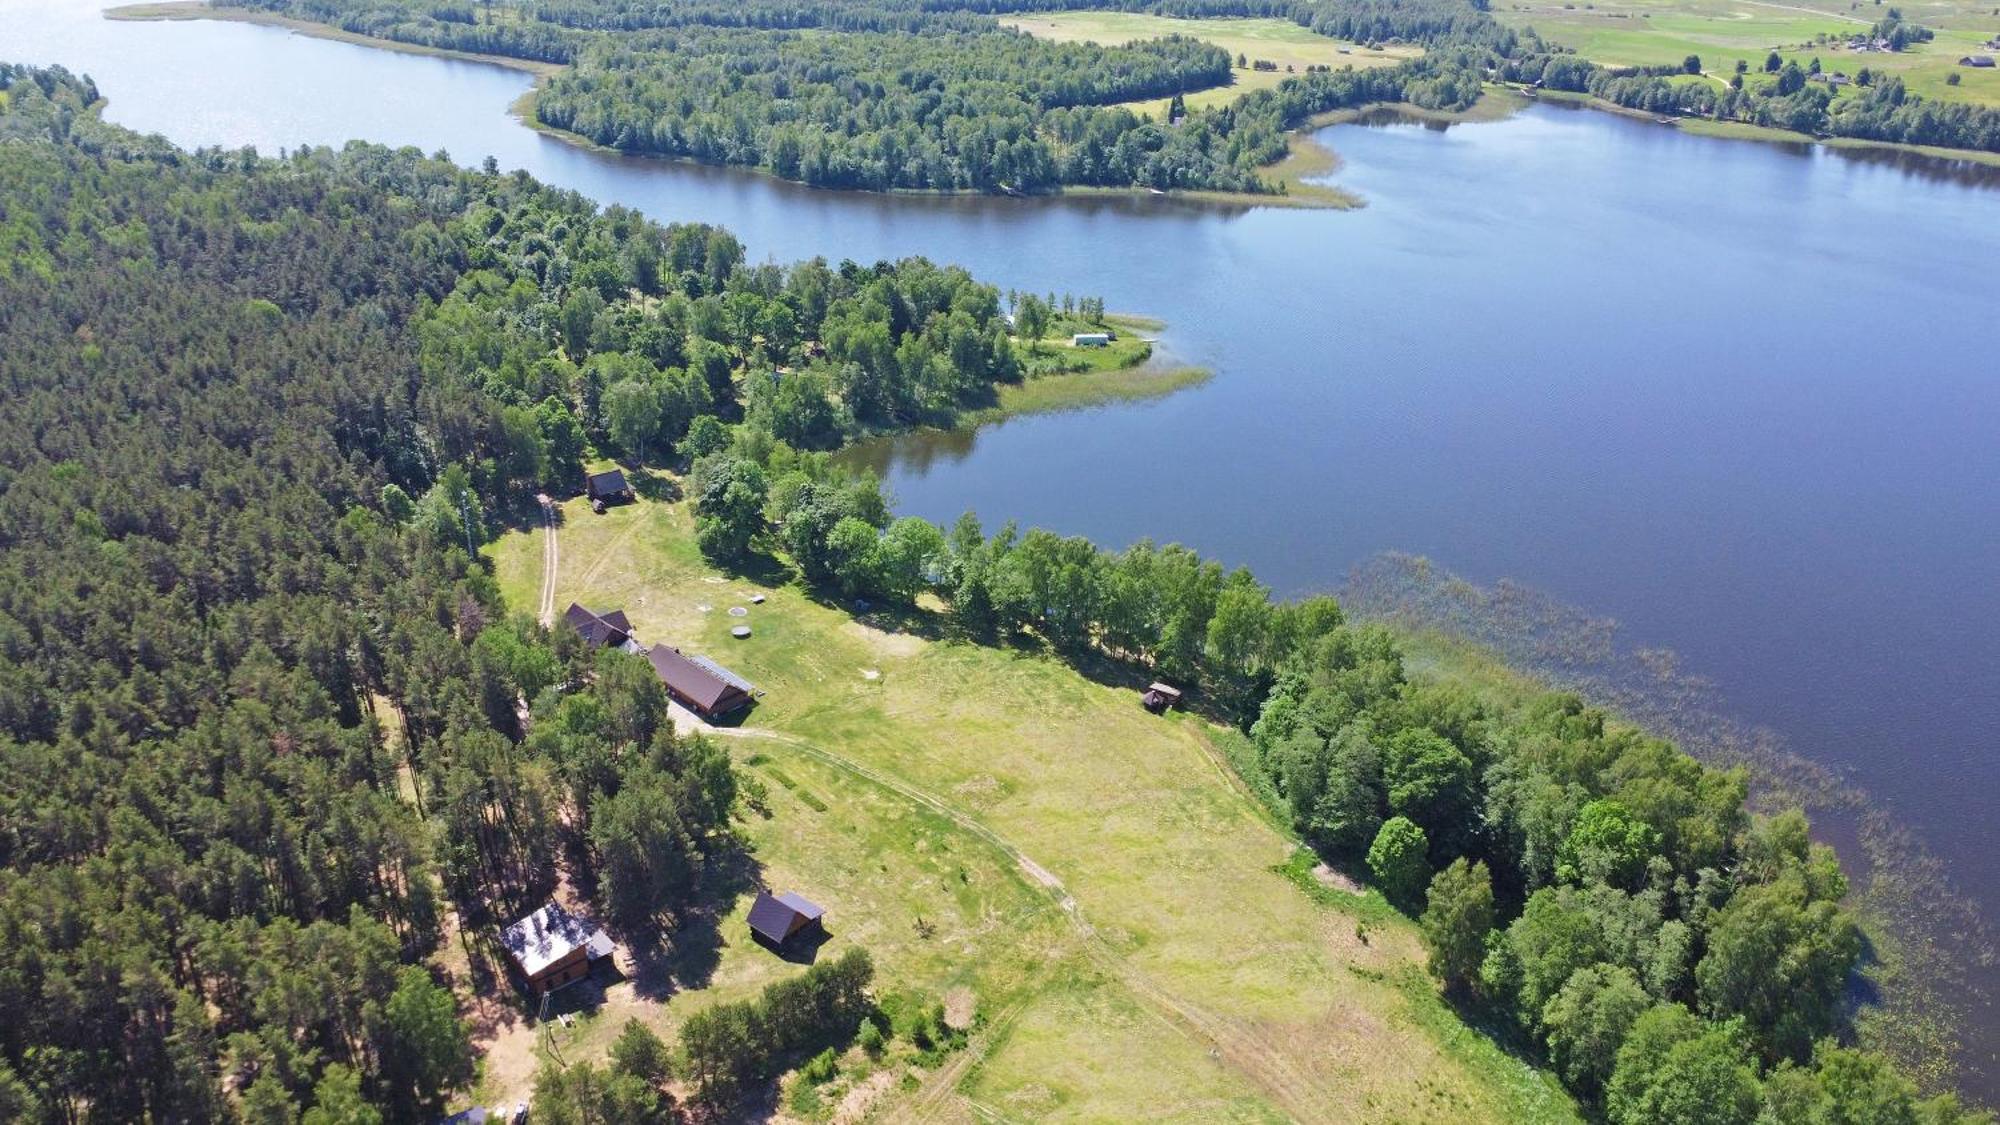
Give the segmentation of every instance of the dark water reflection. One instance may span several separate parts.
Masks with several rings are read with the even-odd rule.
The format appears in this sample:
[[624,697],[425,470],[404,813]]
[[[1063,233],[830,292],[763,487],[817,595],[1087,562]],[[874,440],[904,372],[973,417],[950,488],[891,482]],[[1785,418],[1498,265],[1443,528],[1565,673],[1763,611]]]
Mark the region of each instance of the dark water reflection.
[[1648,122],[1542,104],[1504,122],[1449,128],[1379,120],[1324,135],[1346,160],[1338,181],[1369,199],[1363,211],[1221,210],[1143,196],[1049,200],[890,198],[816,192],[741,173],[588,154],[520,127],[504,111],[528,80],[500,68],[398,55],[236,24],[109,24],[88,3],[0,0],[0,57],[65,62],[101,81],[112,119],[192,144],[283,146],[361,138],[484,157],[660,219],[727,223],[759,257],[883,258],[915,253],[965,265],[1003,287],[1081,292],[1168,320],[1167,346],[1217,377],[1162,401],[1011,420],[973,433],[919,436],[872,449],[906,511],[948,521],[966,508],[1118,544],[1151,535],[1250,566],[1284,594],[1332,586],[1356,562],[1389,548],[1421,553],[1482,582],[1505,576],[1605,614],[1717,681],[1731,711],[1874,792],[1946,857],[1963,888],[2000,902],[2000,637],[2000,337],[2000,172],[1900,153],[1712,141]]

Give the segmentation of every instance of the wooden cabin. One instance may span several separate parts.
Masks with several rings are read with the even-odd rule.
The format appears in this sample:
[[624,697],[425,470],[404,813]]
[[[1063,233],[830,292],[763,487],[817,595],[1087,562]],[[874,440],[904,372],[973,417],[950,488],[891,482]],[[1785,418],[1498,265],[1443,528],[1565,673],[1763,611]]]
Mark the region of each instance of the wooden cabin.
[[1146,709],[1158,715],[1179,706],[1182,701],[1183,693],[1178,689],[1162,682],[1153,682],[1142,695],[1142,702]]
[[589,644],[595,647],[625,647],[631,640],[631,624],[622,610],[613,610],[600,614],[573,602],[564,613],[564,621],[577,630]]
[[750,910],[748,923],[754,937],[771,948],[777,949],[796,939],[812,940],[824,936],[824,908],[793,892],[773,896],[769,891],[760,891]]
[[634,493],[621,470],[612,469],[603,472],[590,474],[586,477],[585,494],[594,504],[628,501],[634,499]]
[[588,976],[594,963],[612,955],[616,947],[598,926],[552,902],[503,930],[501,941],[532,994],[545,994]]
[[754,690],[748,681],[709,659],[700,657],[691,658],[669,645],[655,644],[645,654],[672,699],[705,720],[712,720],[748,706],[753,700]]

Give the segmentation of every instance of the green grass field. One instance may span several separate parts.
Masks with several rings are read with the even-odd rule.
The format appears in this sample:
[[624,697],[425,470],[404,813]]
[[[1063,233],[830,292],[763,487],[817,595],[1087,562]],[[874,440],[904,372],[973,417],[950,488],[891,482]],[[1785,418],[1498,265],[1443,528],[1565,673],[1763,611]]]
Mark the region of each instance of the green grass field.
[[[799,889],[829,907],[830,956],[857,942],[875,955],[884,987],[969,999],[981,1016],[970,1046],[929,1073],[853,1072],[818,1102],[831,1115],[842,1098],[873,1099],[876,1114],[891,1120],[1575,1120],[1574,1111],[1552,1083],[1457,1024],[1422,975],[1414,930],[1372,895],[1310,894],[1280,870],[1295,848],[1230,772],[1214,742],[1229,738],[1192,715],[1149,716],[1129,686],[1098,682],[1040,655],[925,639],[926,619],[863,623],[791,586],[761,586],[715,573],[696,554],[686,505],[643,502],[597,516],[577,501],[564,505],[556,602],[626,609],[641,637],[716,656],[767,692],[742,729],[725,737],[739,763],[768,788],[770,816],[747,825],[767,882]],[[708,984],[660,1003],[614,987],[601,1013],[567,1034],[564,1058],[593,1058],[630,1014],[669,1031],[700,1005],[744,995],[788,968],[744,939],[741,901],[724,924]],[[502,589],[513,606],[538,604],[545,531],[510,533],[492,548]],[[489,1061],[486,1091],[505,1097],[528,1066]],[[728,610],[755,591],[769,599],[750,608],[751,639],[732,640]]]
[[[1260,71],[1248,66],[1232,68],[1232,84],[1186,94],[1183,99],[1192,109],[1227,104],[1251,90],[1275,86],[1287,75],[1286,66],[1301,72],[1312,65],[1369,67],[1391,65],[1421,52],[1413,47],[1374,48],[1337,41],[1314,33],[1290,21],[1278,19],[1180,19],[1124,12],[1076,11],[1004,17],[1002,22],[1038,37],[1067,42],[1084,41],[1107,45],[1177,34],[1202,39],[1250,61],[1261,59],[1277,64],[1277,71]],[[1135,111],[1164,119],[1170,97],[1128,103]]]
[[[1770,50],[1803,66],[1818,56],[1825,71],[1854,74],[1862,67],[1899,76],[1911,92],[1941,99],[2000,106],[2000,69],[1978,70],[1956,66],[1959,57],[1980,52],[1980,45],[2000,30],[2000,16],[1992,5],[1959,1],[1896,5],[1907,20],[1933,27],[1938,38],[1899,53],[1854,53],[1815,41],[1824,35],[1841,40],[1885,17],[1889,6],[1866,0],[1801,0],[1797,4],[1772,0],[1592,0],[1588,3],[1544,3],[1496,4],[1494,15],[1512,26],[1533,28],[1550,40],[1574,48],[1584,57],[1609,66],[1669,65],[1696,54],[1714,81],[1725,82],[1739,58],[1751,64],[1753,84]],[[1956,72],[1961,84],[1952,87],[1946,80]],[[1851,86],[1838,96],[1855,96]]]

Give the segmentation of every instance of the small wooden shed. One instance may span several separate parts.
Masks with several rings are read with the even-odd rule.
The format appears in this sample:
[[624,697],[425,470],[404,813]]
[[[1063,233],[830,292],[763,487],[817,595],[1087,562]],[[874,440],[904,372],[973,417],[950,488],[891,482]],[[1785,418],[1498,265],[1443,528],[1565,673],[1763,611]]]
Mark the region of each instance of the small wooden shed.
[[824,908],[791,891],[776,896],[767,891],[760,891],[750,910],[748,922],[754,937],[775,950],[797,939],[811,940],[824,935]]
[[633,499],[634,493],[621,470],[612,469],[599,473],[589,474],[586,479],[585,493],[592,502],[602,501],[607,503]]
[[1142,704],[1151,712],[1158,714],[1179,706],[1183,695],[1181,690],[1165,683],[1156,681],[1148,686],[1142,697]]

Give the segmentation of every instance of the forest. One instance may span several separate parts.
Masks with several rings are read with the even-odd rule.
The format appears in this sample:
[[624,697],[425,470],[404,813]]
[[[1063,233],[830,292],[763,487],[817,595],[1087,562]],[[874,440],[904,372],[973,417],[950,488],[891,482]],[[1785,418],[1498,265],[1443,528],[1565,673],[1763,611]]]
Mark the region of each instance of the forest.
[[[538,122],[620,151],[751,167],[819,187],[1039,193],[1069,185],[1268,193],[1281,190],[1260,171],[1285,154],[1285,133],[1330,110],[1397,101],[1435,110],[1465,110],[1494,79],[1590,94],[1619,106],[1856,139],[2000,151],[2000,110],[1919,98],[1892,78],[1853,98],[1798,81],[1716,88],[1706,83],[1675,84],[1658,74],[1597,66],[1528,34],[1504,29],[1478,0],[824,0],[809,4],[696,2],[663,6],[612,0],[461,6],[405,0],[223,0],[226,4],[282,13],[385,39],[569,64],[534,100]],[[1103,8],[1185,17],[1279,17],[1337,39],[1422,45],[1426,56],[1377,71],[1313,71],[1174,121],[1153,121],[1117,104],[1212,88],[1229,80],[1229,59],[1214,48],[1180,37],[1105,46],[1049,43],[1000,26],[995,13]],[[1907,38],[1924,30],[1898,22],[1889,33]]]
[[[845,424],[932,417],[1014,368],[992,288],[921,261],[871,267],[745,267],[736,240],[710,227],[661,227],[532,182],[359,144],[269,160],[244,152],[184,153],[98,122],[96,88],[59,71],[0,68],[0,386],[0,771],[0,1003],[0,1120],[420,1120],[470,1077],[473,1060],[452,992],[421,964],[450,941],[497,974],[492,928],[544,902],[563,863],[596,873],[579,891],[630,932],[688,911],[716,870],[735,862],[736,777],[719,747],[673,736],[660,683],[646,662],[510,615],[476,547],[520,514],[523,483],[572,480],[589,442],[639,451],[683,437],[689,419],[751,418],[806,443],[839,441]],[[632,1069],[600,1078],[639,1121],[666,1112],[656,1073]],[[862,964],[825,981],[851,1008]],[[804,364],[786,390],[761,375],[787,358]],[[749,404],[733,382],[755,360]]]
[[[1421,923],[1433,974],[1470,1020],[1511,1037],[1609,1120],[1983,1122],[1946,1094],[1927,1098],[1884,1057],[1852,1046],[1845,992],[1863,953],[1837,863],[1797,815],[1751,816],[1743,774],[1713,770],[1567,695],[1507,708],[1409,676],[1397,638],[1322,598],[1280,603],[1250,573],[1150,542],[1115,552],[1045,531],[895,519],[877,481],[845,472],[824,452],[864,429],[946,417],[1022,369],[995,288],[931,262],[753,265],[725,230],[654,222],[532,181],[362,144],[261,158],[247,152],[183,152],[102,124],[94,86],[58,70],[0,70],[0,576],[0,998],[0,1118],[52,1122],[165,1120],[344,1123],[426,1118],[472,1075],[469,1032],[428,959],[455,942],[494,980],[493,928],[548,899],[560,870],[593,872],[572,888],[627,933],[672,924],[741,856],[731,822],[743,795],[725,751],[671,731],[660,685],[644,662],[509,612],[478,546],[531,514],[532,488],[574,481],[586,456],[684,469],[701,549],[725,568],[776,559],[812,590],[909,607],[926,594],[964,643],[1030,645],[1079,664],[1108,659],[1186,684],[1207,716],[1250,733],[1244,777],[1324,857],[1360,871]],[[858,952],[686,1027],[677,1052],[635,1024],[608,1066],[546,1071],[536,1112],[553,1120],[666,1121],[670,1066],[715,1104],[825,1045],[869,1034],[867,955]]]

